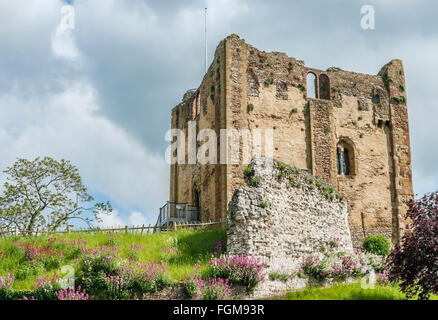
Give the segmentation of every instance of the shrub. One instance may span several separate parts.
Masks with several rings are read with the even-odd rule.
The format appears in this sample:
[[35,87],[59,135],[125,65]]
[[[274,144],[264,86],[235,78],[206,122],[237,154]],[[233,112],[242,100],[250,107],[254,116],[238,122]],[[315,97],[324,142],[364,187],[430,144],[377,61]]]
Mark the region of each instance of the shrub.
[[421,199],[410,201],[406,217],[413,222],[409,223],[409,228],[405,233],[401,242],[395,248],[388,259],[390,275],[389,276],[390,280],[399,280],[401,291],[405,293],[408,298],[418,295],[418,299],[428,299],[431,294],[438,294],[438,206],[438,191],[424,195]]
[[82,288],[91,294],[95,294],[106,288],[107,284],[105,279],[105,275],[116,275],[119,269],[118,260],[119,257],[118,252],[118,247],[107,247],[103,246],[98,249],[83,249],[83,253],[84,255],[79,266],[79,277],[78,281]]
[[254,109],[254,105],[252,104],[248,104],[247,107],[247,111],[248,113],[253,111]]
[[363,242],[363,246],[362,246],[364,251],[372,253],[383,256],[387,256],[389,254],[390,244],[389,242],[384,236],[380,235],[368,235]]
[[267,207],[267,202],[266,202],[262,200],[261,202],[260,200],[260,207],[263,208],[263,209]]
[[16,269],[15,278],[18,280],[23,280],[33,276],[35,276],[44,272],[44,265],[31,262],[24,262],[19,265],[19,266],[17,270]]
[[201,291],[201,295],[203,300],[223,300],[229,298],[230,294],[230,284],[228,283],[228,279],[208,279],[208,280],[204,282],[200,290]]
[[162,262],[158,263],[157,261],[149,263],[125,261],[116,275],[111,281],[111,276],[106,276],[107,289],[115,296],[119,296],[119,299],[123,299],[135,292],[141,294],[149,292],[155,292],[160,291],[171,284],[171,280],[167,273],[167,265]]
[[32,296],[38,300],[53,300],[57,298],[56,293],[56,291],[61,289],[61,287],[58,282],[59,279],[56,273],[51,277],[47,275],[43,277],[38,277],[34,282],[34,287],[35,289]]
[[106,286],[106,298],[113,300],[123,300],[130,299],[132,295],[132,291],[125,278],[121,276],[117,275],[113,276],[114,275],[108,275],[104,274],[104,279]]
[[12,299],[13,295],[12,287],[15,279],[14,275],[12,275],[9,273],[4,277],[0,276],[0,300],[7,300]]
[[56,295],[58,300],[88,300],[89,296],[88,295],[83,288],[82,291],[80,286],[79,285],[77,289],[73,288],[75,287],[71,287],[64,289],[59,290],[55,293]]
[[183,279],[184,287],[186,293],[190,298],[208,300],[221,300],[230,298],[231,286],[229,283],[228,279],[214,278],[210,278],[206,280],[203,280],[200,275],[200,271],[199,266],[195,266],[195,274],[188,276],[188,275]]
[[371,269],[377,272],[384,272],[385,268],[383,257],[370,253],[365,253],[360,251],[350,252],[345,252],[345,248],[338,238],[333,238],[321,246],[321,253],[309,256],[304,258],[300,272],[312,280],[319,282],[323,282],[327,280],[339,281],[343,281],[348,278],[353,278],[366,275]]
[[222,257],[210,260],[209,264],[211,268],[210,273],[210,277],[217,278],[228,279],[231,284],[241,284],[246,286],[247,292],[248,294],[252,293],[255,287],[259,282],[264,280],[263,269],[264,271],[264,264],[257,259],[246,256],[237,256],[227,257]]

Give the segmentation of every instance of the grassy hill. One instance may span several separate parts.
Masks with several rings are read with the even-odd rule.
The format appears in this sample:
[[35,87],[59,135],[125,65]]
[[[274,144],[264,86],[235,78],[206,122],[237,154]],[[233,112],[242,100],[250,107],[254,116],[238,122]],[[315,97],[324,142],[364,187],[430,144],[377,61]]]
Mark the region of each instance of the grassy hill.
[[201,230],[181,230],[164,233],[149,234],[145,235],[128,233],[96,233],[92,234],[82,233],[76,233],[48,236],[29,237],[25,238],[15,237],[0,239],[0,276],[6,277],[8,273],[15,275],[13,289],[20,290],[32,290],[33,284],[38,277],[48,275],[52,276],[55,272],[61,277],[60,267],[67,265],[72,266],[76,271],[83,254],[86,250],[110,248],[122,259],[128,259],[145,262],[164,261],[167,265],[167,272],[170,276],[172,281],[180,281],[186,273],[193,274],[195,264],[205,265],[212,256],[224,250],[226,233],[224,229]]

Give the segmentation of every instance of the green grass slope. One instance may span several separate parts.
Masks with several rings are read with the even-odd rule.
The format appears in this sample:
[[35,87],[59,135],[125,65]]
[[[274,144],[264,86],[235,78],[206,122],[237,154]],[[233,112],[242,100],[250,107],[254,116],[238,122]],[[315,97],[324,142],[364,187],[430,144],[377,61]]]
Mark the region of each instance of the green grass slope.
[[[69,246],[59,244],[60,240],[68,244],[79,239],[87,241],[85,248],[98,248],[102,246],[117,247],[119,255],[123,259],[129,258],[146,262],[163,261],[167,263],[169,274],[174,282],[182,279],[186,273],[192,274],[195,264],[205,265],[215,252],[224,247],[226,233],[224,229],[200,229],[198,230],[181,230],[164,233],[147,234],[145,235],[129,233],[110,234],[105,232],[92,234],[84,233],[77,233],[21,238],[6,238],[0,239],[0,276],[4,276],[10,273],[16,276],[13,288],[17,290],[26,290],[31,289],[33,283],[38,276],[51,275],[55,272],[62,277],[60,270],[61,266],[69,265],[75,268],[81,255],[80,250],[72,251]],[[38,266],[34,267],[26,258],[25,252],[21,247],[26,244],[36,243],[40,247],[47,246],[51,238],[56,238],[53,247],[67,253],[58,262],[46,263],[46,267]],[[17,280],[17,274],[21,276]]]

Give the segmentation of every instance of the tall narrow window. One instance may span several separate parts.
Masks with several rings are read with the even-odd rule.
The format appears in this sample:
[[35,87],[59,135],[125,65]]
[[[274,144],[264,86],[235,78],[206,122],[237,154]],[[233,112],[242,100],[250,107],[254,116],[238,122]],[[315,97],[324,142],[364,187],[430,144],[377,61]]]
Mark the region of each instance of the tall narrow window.
[[350,173],[350,165],[349,160],[348,149],[344,149],[343,151],[342,158],[342,173],[345,175],[349,175]]
[[319,77],[319,98],[322,99],[330,100],[330,82],[329,77],[325,74],[321,74]]
[[337,162],[337,171],[338,175],[353,175],[357,174],[356,170],[355,159],[354,146],[351,140],[347,138],[342,138],[338,144],[336,152]]
[[306,81],[307,91],[307,97],[312,98],[316,98],[317,96],[316,92],[317,86],[317,80],[316,75],[311,72],[310,71],[307,75]]
[[338,174],[339,176],[342,172],[341,156],[341,152],[338,147],[337,152],[337,168]]

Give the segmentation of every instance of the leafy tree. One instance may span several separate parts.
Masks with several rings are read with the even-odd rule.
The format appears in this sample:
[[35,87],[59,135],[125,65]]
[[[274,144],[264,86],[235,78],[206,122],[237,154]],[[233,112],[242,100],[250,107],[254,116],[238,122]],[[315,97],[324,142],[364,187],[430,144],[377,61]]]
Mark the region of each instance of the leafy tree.
[[[100,221],[99,213],[108,213],[112,211],[110,203],[97,203],[93,205],[88,204],[94,200],[92,196],[88,194],[76,167],[66,160],[57,161],[49,157],[43,159],[37,158],[32,161],[24,159],[19,159],[10,167],[5,170],[6,178],[3,194],[0,198],[0,229],[17,229],[21,232],[31,232],[37,230],[43,230],[55,231],[67,226],[69,221],[76,219],[81,220],[91,227],[94,219]],[[93,218],[83,216],[83,212],[91,212]]]
[[409,299],[418,295],[418,299],[428,299],[431,294],[438,294],[438,191],[424,195],[422,198],[415,201],[411,200],[407,214],[407,217],[410,221],[409,228],[402,239],[388,258],[390,275],[390,279],[400,281],[400,287]]

